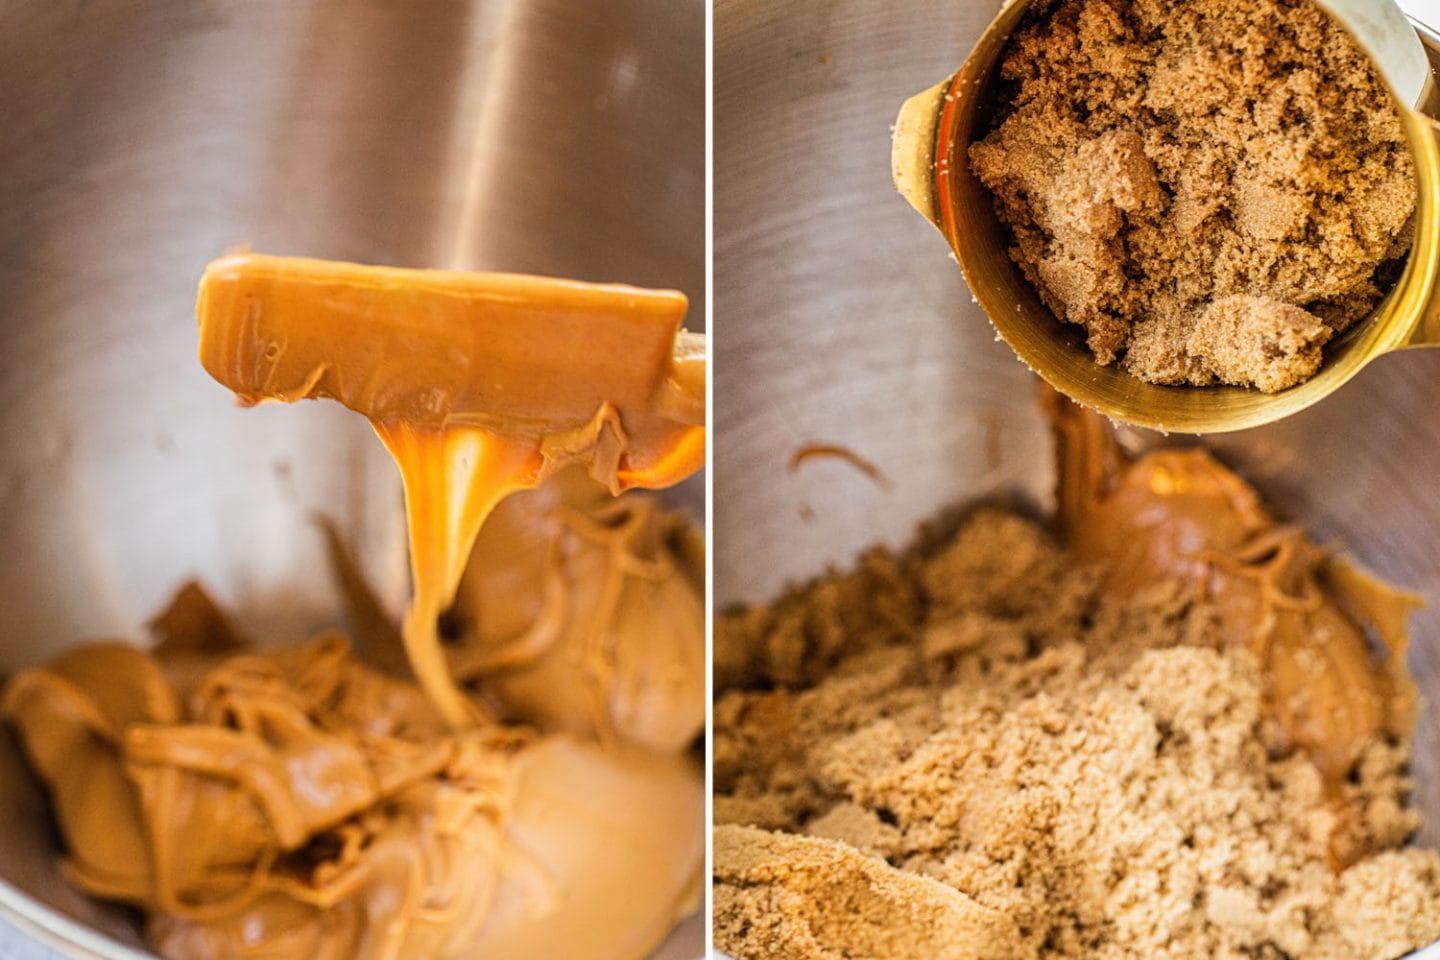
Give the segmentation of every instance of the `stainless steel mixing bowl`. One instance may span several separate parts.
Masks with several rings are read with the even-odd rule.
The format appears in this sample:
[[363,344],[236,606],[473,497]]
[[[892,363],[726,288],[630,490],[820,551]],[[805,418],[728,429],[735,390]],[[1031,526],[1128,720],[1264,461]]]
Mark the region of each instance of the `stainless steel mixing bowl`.
[[[417,4],[361,0],[0,0],[0,431],[8,438],[0,466],[0,674],[93,636],[141,636],[140,625],[184,578],[199,577],[257,634],[292,636],[334,619],[339,605],[309,513],[320,509],[339,521],[393,610],[408,592],[398,478],[366,424],[333,404],[239,410],[195,361],[194,292],[204,263],[232,246],[412,266],[502,269],[679,288],[692,297],[692,329],[701,325],[704,300],[704,3],[700,0],[430,0]],[[0,743],[0,957],[136,957],[143,948],[132,917],[81,898],[59,879],[43,804],[5,737]],[[696,957],[704,938],[693,920],[656,957]],[[694,482],[676,496],[694,506],[703,488]]]
[[[1049,434],[1036,409],[1034,379],[994,333],[944,248],[890,185],[889,126],[902,100],[955,69],[997,9],[993,1],[718,0],[715,17],[715,303],[714,574],[717,605],[769,599],[789,580],[811,577],[876,541],[904,545],[920,521],[947,506],[1005,491],[1048,505],[1052,478]],[[1440,350],[1382,357],[1343,392],[1282,423],[1217,439],[1212,444],[1286,515],[1344,546],[1368,567],[1433,599],[1415,619],[1410,666],[1430,700],[1440,701],[1440,508],[1434,480],[1440,469]],[[1416,746],[1416,803],[1429,820],[1418,842],[1440,845],[1440,703],[1423,710]],[[789,471],[792,452],[811,442],[842,444],[875,462],[891,481],[882,486],[840,459],[815,459]],[[1137,444],[1159,439],[1135,433]]]

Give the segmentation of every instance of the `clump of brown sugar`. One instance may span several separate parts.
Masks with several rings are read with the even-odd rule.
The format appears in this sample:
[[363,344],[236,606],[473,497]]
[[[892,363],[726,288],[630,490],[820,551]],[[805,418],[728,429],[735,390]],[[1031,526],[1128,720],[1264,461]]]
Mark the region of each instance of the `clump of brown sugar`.
[[859,568],[793,591],[776,607],[720,619],[716,653],[744,683],[721,692],[715,706],[715,932],[717,946],[739,960],[962,960],[986,958],[1387,960],[1440,938],[1440,854],[1404,847],[1418,820],[1406,807],[1408,743],[1377,735],[1346,780],[1329,785],[1302,751],[1266,752],[1263,673],[1251,650],[1223,643],[1215,610],[1173,581],[1156,581],[1129,593],[1104,588],[1104,569],[1079,563],[1035,522],[989,509],[974,514],[942,547],[899,557],[875,550]]
[[1139,378],[1162,384],[1240,384],[1275,392],[1308,379],[1319,367],[1323,344],[1371,312],[1409,247],[1415,199],[1414,168],[1397,109],[1370,62],[1341,26],[1309,0],[1065,0],[1014,37],[1002,61],[995,102],[1000,123],[968,150],[972,171],[993,194],[999,217],[1015,234],[1011,255],[1057,317],[1085,328],[1090,349],[1101,364],[1117,363]]

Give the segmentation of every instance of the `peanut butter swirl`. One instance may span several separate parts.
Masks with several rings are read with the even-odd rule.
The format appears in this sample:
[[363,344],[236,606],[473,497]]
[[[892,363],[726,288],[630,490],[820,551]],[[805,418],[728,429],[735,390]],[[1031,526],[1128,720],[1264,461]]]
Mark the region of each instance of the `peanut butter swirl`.
[[669,752],[686,748],[705,728],[705,671],[703,543],[684,519],[649,496],[612,497],[573,468],[534,491],[522,492],[499,506],[482,529],[453,607],[457,637],[446,649],[452,675],[475,683],[509,717],[524,716],[544,728]]
[[1204,451],[1170,448],[1130,456],[1104,420],[1049,393],[1059,452],[1056,525],[987,505],[935,525],[906,553],[875,547],[851,566],[792,589],[768,607],[730,613],[716,621],[717,695],[714,707],[714,938],[736,960],[927,960],[976,957],[1036,960],[1281,957],[1293,960],[1396,960],[1440,939],[1440,854],[1408,844],[1421,819],[1409,806],[1412,690],[1403,673],[1405,620],[1417,599],[1361,574],[1270,514],[1255,491]]
[[[367,657],[334,632],[289,649],[254,649],[194,584],[150,625],[160,643],[151,656],[126,643],[89,644],[12,679],[0,704],[50,794],[66,848],[64,872],[84,892],[141,908],[154,946],[169,960],[446,960],[472,957],[637,960],[695,903],[704,846],[702,776],[687,751],[704,722],[703,562],[685,523],[642,495],[612,499],[623,490],[673,485],[704,463],[704,342],[678,330],[687,303],[680,294],[508,275],[399,270],[245,254],[212,263],[200,287],[201,363],[244,404],[329,397],[368,417],[402,472],[415,594],[398,632],[349,562],[337,530],[325,528]],[[455,620],[469,626],[443,648],[437,622],[454,601],[468,561],[475,570]],[[471,561],[480,526],[506,496],[556,480],[513,505]]]
[[400,469],[405,491],[414,593],[402,634],[415,675],[449,722],[456,728],[476,721],[473,709],[446,669],[435,623],[454,600],[466,559],[488,514],[507,494],[536,485],[568,463],[580,462],[611,491],[672,486],[704,463],[704,340],[678,331],[688,303],[681,293],[519,275],[412,270],[240,253],[211,263],[202,279],[198,300],[201,364],[245,404],[329,397],[368,417]]
[[1131,462],[1104,419],[1046,391],[1047,405],[1056,428],[1058,519],[1071,549],[1082,559],[1104,563],[1107,588],[1128,597],[1147,584],[1177,578],[1217,612],[1222,643],[1251,649],[1263,665],[1272,751],[1303,749],[1332,784],[1348,777],[1366,744],[1380,734],[1403,739],[1414,727],[1415,689],[1405,669],[1407,615],[1422,603],[1420,597],[1381,582],[1319,547],[1298,527],[1279,523],[1264,509],[1257,492],[1203,449],[1156,449]]
[[23,671],[5,688],[0,713],[15,726],[33,766],[47,786],[66,847],[63,872],[82,891],[143,909],[150,939],[163,956],[180,960],[312,956],[327,960],[558,956],[634,960],[656,943],[692,902],[703,852],[701,777],[693,761],[677,751],[659,753],[487,721],[455,731],[416,684],[392,678],[363,665],[340,634],[323,634],[300,646],[261,651],[240,642],[203,592],[190,584],[154,626],[164,640],[152,655],[120,642],[80,645],[46,667]]

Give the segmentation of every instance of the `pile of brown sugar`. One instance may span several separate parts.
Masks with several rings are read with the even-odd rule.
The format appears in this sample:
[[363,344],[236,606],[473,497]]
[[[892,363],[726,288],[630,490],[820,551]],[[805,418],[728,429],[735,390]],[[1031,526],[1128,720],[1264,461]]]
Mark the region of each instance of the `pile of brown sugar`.
[[1414,599],[1340,567],[1300,532],[1271,520],[1249,488],[1202,451],[1159,451],[1130,465],[1099,418],[1071,411],[1060,417],[1060,526],[1073,550],[1037,522],[994,507],[974,511],[950,537],[934,534],[905,555],[874,549],[856,567],[793,590],[773,604],[721,617],[716,628],[714,909],[716,946],[740,960],[924,960],[1218,958],[1229,960],[1387,960],[1440,939],[1440,853],[1405,846],[1419,820],[1408,807],[1409,683],[1381,653],[1327,645],[1338,631],[1370,631],[1402,618]]
[[968,150],[972,171],[993,194],[997,213],[1015,235],[1011,255],[1057,317],[1084,327],[1094,357],[1156,384],[1250,384],[1269,393],[1297,384],[1316,373],[1323,344],[1371,312],[1409,248],[1415,197],[1413,165],[1396,107],[1371,64],[1342,27],[1309,0],[1065,0],[1013,38],[1002,62],[995,96],[998,124]]

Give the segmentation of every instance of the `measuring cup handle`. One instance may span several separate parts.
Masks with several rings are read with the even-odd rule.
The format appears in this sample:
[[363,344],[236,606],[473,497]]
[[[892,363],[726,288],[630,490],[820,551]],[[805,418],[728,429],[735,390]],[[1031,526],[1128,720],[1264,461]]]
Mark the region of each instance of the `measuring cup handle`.
[[901,108],[892,137],[892,179],[900,194],[925,218],[940,229],[935,186],[935,156],[936,128],[946,94],[953,80],[953,75],[933,87],[909,98]]
[[1415,234],[1406,275],[1401,282],[1403,287],[1409,286],[1412,290],[1399,292],[1415,297],[1417,319],[1406,346],[1440,346],[1440,123],[1417,110],[1412,116],[1422,128],[1422,137],[1416,138],[1415,149],[1417,197]]

